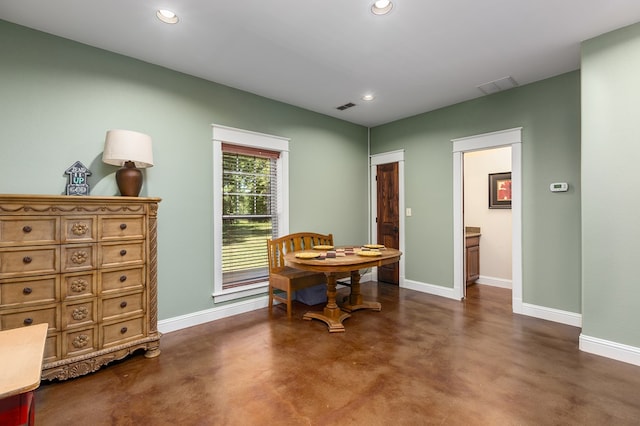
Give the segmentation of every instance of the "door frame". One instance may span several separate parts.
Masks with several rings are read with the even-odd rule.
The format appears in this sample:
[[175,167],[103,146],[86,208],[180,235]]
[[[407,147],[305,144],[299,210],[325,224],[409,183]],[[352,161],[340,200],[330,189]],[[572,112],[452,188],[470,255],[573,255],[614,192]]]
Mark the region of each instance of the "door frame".
[[463,153],[507,146],[511,146],[512,179],[512,309],[514,313],[522,314],[523,309],[522,298],[522,127],[503,130],[450,140],[453,144],[453,210],[454,230],[453,234],[454,258],[454,294],[461,299],[464,299],[465,287],[465,280],[464,267],[465,263],[464,242],[463,191]]
[[[399,150],[384,153],[369,155],[370,173],[370,179],[369,183],[370,189],[370,242],[377,242],[377,228],[376,224],[377,208],[377,188],[376,184],[377,169],[377,165],[398,162],[398,189],[399,234],[399,249],[403,254],[400,259],[399,264],[399,287],[404,287],[405,269],[405,259],[406,255],[405,248],[405,198],[404,194],[405,190],[404,183],[404,150]],[[372,269],[372,280],[377,281],[377,268]]]

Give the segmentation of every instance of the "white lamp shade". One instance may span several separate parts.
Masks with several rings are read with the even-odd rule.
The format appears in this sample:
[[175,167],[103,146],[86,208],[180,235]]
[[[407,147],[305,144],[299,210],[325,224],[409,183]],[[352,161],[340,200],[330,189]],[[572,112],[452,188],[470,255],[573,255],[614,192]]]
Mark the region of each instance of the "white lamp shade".
[[123,166],[125,162],[130,161],[134,162],[137,168],[145,168],[153,166],[152,142],[151,137],[145,134],[133,131],[125,130],[108,130],[106,136],[102,160],[104,163],[119,166]]

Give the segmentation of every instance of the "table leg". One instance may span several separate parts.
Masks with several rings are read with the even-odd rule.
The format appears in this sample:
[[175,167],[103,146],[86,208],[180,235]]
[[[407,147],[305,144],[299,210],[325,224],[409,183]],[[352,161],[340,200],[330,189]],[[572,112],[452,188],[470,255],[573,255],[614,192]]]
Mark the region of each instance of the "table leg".
[[323,321],[327,324],[330,332],[344,332],[345,330],[344,325],[341,323],[346,319],[350,317],[350,314],[342,311],[336,302],[336,276],[332,273],[325,273],[327,280],[327,304],[322,312],[315,312],[311,311],[304,314],[303,319],[307,320],[316,319]]
[[349,299],[347,303],[343,304],[342,309],[348,312],[350,312],[361,309],[371,309],[377,311],[381,311],[381,305],[379,302],[365,301],[364,302],[363,297],[360,291],[360,275],[359,270],[351,271],[351,293]]

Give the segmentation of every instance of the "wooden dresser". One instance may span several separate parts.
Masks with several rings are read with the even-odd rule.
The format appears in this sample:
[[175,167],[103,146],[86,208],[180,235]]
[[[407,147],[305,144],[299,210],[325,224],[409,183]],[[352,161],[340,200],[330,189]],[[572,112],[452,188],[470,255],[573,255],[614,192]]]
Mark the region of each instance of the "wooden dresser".
[[159,355],[160,334],[157,329],[157,222],[158,198],[24,195],[0,195],[0,331],[42,323],[49,323],[43,362],[42,378],[63,380],[93,372],[109,362],[123,358],[138,349],[145,349],[147,358]]

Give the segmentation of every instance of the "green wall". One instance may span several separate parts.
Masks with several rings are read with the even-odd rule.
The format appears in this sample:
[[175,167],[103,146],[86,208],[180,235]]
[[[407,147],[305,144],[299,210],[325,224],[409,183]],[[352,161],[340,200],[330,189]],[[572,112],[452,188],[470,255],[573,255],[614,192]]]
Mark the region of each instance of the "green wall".
[[212,123],[290,138],[290,232],[309,230],[333,234],[337,244],[365,242],[367,237],[367,145],[367,129],[362,127],[119,55],[0,21],[0,193],[62,194],[67,183],[64,170],[79,159],[93,172],[90,183],[93,195],[117,195],[113,174],[116,168],[101,163],[101,155],[106,131],[115,127],[148,133],[153,139],[155,167],[145,170],[146,179],[142,194],[162,198],[159,213],[159,319],[165,319],[213,307],[212,178]]
[[640,347],[639,315],[640,311],[640,280],[637,268],[640,236],[640,175],[638,171],[638,160],[640,156],[640,131],[638,127],[640,116],[640,24],[636,24],[588,41],[583,44],[582,59],[583,128],[582,174],[583,190],[582,203],[583,225],[583,334],[589,336],[634,346]]
[[[523,280],[523,302],[575,313],[581,313],[581,239],[580,216],[580,74],[576,71],[539,82],[412,117],[371,129],[371,150],[373,154],[405,149],[405,204],[412,209],[412,216],[405,219],[406,279],[453,288],[453,168],[452,139],[523,126],[522,162]],[[549,191],[549,183],[567,181],[571,187],[568,193],[554,194]]]

